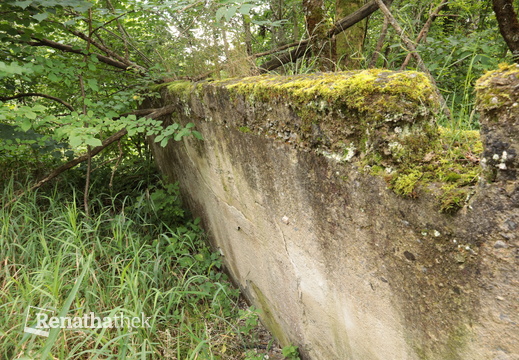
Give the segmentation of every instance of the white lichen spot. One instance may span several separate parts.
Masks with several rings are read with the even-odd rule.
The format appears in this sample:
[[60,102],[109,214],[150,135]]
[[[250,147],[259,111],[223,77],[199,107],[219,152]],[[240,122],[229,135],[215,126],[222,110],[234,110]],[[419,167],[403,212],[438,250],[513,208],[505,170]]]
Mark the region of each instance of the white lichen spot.
[[287,216],[283,216],[281,220],[283,220],[281,221],[287,225],[289,224],[289,218]]
[[502,170],[506,170],[507,168],[506,164],[504,163],[500,163],[498,166],[499,169]]
[[398,134],[402,133],[402,128],[398,127],[395,127],[394,132]]
[[506,151],[503,151],[502,155],[501,157],[502,161],[506,161],[507,159],[507,155],[508,155]]
[[494,159],[492,160],[496,160],[496,161],[500,159],[498,158],[500,158],[498,154],[494,154],[492,158]]
[[390,149],[391,153],[396,154],[394,153],[399,153],[403,148],[402,144],[401,144],[398,142],[395,141],[393,142],[388,143],[389,151]]
[[492,105],[493,104],[497,104],[499,103],[499,99],[497,97],[493,97],[491,100]]
[[322,112],[327,106],[327,103],[323,100],[321,100],[319,104],[319,108]]
[[434,237],[440,237],[441,235],[442,234],[438,231],[436,230],[435,229],[433,233]]
[[355,156],[356,150],[355,145],[353,144],[351,144],[350,147],[346,148],[344,152],[344,161],[350,162],[349,161]]

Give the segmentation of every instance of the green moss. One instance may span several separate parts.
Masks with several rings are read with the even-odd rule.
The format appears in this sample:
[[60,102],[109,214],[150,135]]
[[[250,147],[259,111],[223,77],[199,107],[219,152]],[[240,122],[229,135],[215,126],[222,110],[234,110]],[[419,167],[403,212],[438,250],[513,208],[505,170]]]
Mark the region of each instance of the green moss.
[[[441,211],[450,211],[462,206],[470,191],[456,191],[462,188],[473,186],[481,173],[476,157],[483,151],[478,132],[455,132],[436,127],[433,116],[439,109],[437,95],[427,76],[419,72],[399,72],[377,69],[370,70],[288,76],[265,75],[238,79],[230,79],[194,84],[183,81],[175,81],[168,85],[168,90],[186,101],[191,96],[200,97],[209,90],[214,96],[227,95],[231,101],[247,101],[251,107],[256,107],[257,103],[287,106],[298,115],[296,128],[290,123],[276,125],[278,132],[295,131],[299,134],[298,144],[317,148],[320,152],[340,161],[361,161],[361,167],[369,166],[371,173],[385,178],[390,188],[400,195],[413,197],[434,182],[441,191],[439,198]],[[263,117],[259,116],[251,122],[235,124],[238,130],[247,133],[264,128]],[[500,69],[508,74],[516,73],[515,66]],[[260,115],[264,109],[262,105],[257,107]]]
[[497,70],[488,72],[476,82],[477,104],[478,109],[486,111],[499,108],[508,105],[515,100],[510,97],[510,90],[507,86],[511,77],[519,78],[519,64],[501,64]]
[[419,170],[421,169],[414,168],[410,169],[408,173],[399,173],[398,176],[393,177],[391,181],[391,186],[394,191],[398,194],[408,196],[415,196],[415,189],[417,185],[420,180],[425,174]]
[[[395,72],[378,69],[369,70],[305,75],[286,77],[269,75],[217,82],[214,84],[224,86],[231,91],[245,96],[251,101],[266,101],[289,99],[290,103],[301,109],[309,108],[317,112],[322,111],[331,106],[365,113],[369,118],[382,119],[391,119],[391,115],[420,113],[437,108],[436,95],[434,89],[424,74],[417,72]],[[300,114],[307,117],[312,114],[302,110]]]
[[185,101],[189,100],[191,93],[195,90],[195,86],[192,82],[188,81],[174,81],[169,83],[165,84],[166,85],[169,92],[177,96],[182,100]]
[[447,213],[454,213],[464,206],[469,197],[471,193],[471,189],[466,187],[460,188],[453,187],[455,188],[447,188],[439,198],[440,202],[440,212]]
[[238,128],[239,131],[245,133],[250,133],[251,131],[251,129],[247,126],[242,126]]
[[[374,175],[381,175],[385,177],[391,189],[397,194],[412,197],[417,196],[419,189],[426,189],[430,184],[434,184],[440,189],[438,197],[440,212],[454,213],[465,204],[481,174],[478,158],[482,151],[482,145],[478,131],[455,131],[443,128],[439,128],[440,137],[433,143],[426,154],[422,154],[418,157],[410,157],[410,161],[406,160],[393,169],[390,175],[384,171],[383,160],[379,158],[377,163],[371,163],[370,173]],[[377,160],[373,156],[370,161]]]

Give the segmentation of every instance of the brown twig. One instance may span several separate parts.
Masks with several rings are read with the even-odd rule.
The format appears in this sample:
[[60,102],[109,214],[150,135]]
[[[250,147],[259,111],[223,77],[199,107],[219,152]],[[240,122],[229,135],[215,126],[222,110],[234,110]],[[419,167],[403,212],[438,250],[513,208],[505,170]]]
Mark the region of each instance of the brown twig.
[[384,20],[380,35],[368,67],[371,68],[375,67],[375,65],[382,49],[386,37],[388,32],[389,27],[389,23],[387,19],[384,16]]

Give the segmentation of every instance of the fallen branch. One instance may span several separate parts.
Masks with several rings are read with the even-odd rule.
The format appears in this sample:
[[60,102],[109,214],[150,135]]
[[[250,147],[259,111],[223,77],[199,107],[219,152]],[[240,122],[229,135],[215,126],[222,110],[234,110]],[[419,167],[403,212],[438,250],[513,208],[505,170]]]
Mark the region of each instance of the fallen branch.
[[[281,51],[291,47],[297,47],[297,48],[287,53],[285,53],[266,62],[260,65],[260,72],[264,73],[275,69],[283,65],[294,61],[301,57],[306,53],[310,39],[306,39],[299,42],[286,45],[276,49],[260,54],[258,55],[264,56],[261,54],[268,55]],[[376,1],[372,0],[353,13],[337,21],[327,33],[327,37],[331,38],[351,27],[376,11],[379,7]],[[393,0],[384,0],[388,5],[392,3]]]
[[380,35],[378,40],[374,51],[373,52],[372,57],[368,66],[370,68],[376,67],[375,66],[381,51],[384,44],[385,39],[387,35],[389,27],[389,23],[387,19],[385,17],[384,20]]
[[[54,170],[44,178],[39,181],[28,190],[24,191],[20,194],[6,203],[3,207],[5,209],[7,208],[16,202],[27,193],[36,190],[51,180],[55,178],[64,172],[87,160],[92,157],[96,156],[98,154],[111,144],[119,140],[128,133],[126,129],[122,129],[102,141],[102,145],[92,148],[89,154],[85,154],[74,159],[62,165]],[[173,104],[162,108],[155,109],[145,117],[149,118],[157,118],[168,114],[172,112],[177,108]]]

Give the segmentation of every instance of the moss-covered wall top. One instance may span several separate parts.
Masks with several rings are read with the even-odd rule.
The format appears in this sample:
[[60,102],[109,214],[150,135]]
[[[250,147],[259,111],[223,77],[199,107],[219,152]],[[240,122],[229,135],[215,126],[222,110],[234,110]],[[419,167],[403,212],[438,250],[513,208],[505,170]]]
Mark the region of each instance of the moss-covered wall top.
[[[437,93],[427,77],[422,73],[411,71],[401,72],[374,69],[370,70],[290,76],[267,75],[256,77],[195,83],[176,81],[165,85],[171,101],[179,101],[187,112],[210,121],[216,121],[244,132],[267,135],[297,147],[314,150],[324,156],[343,162],[355,163],[369,173],[382,176],[393,190],[400,195],[415,197],[420,189],[428,189],[432,183],[437,192],[440,211],[454,212],[464,205],[473,191],[481,170],[478,157],[482,150],[479,134],[473,131],[453,131],[437,127],[435,120],[440,110]],[[230,111],[236,115],[231,118],[219,118],[218,114]]]

